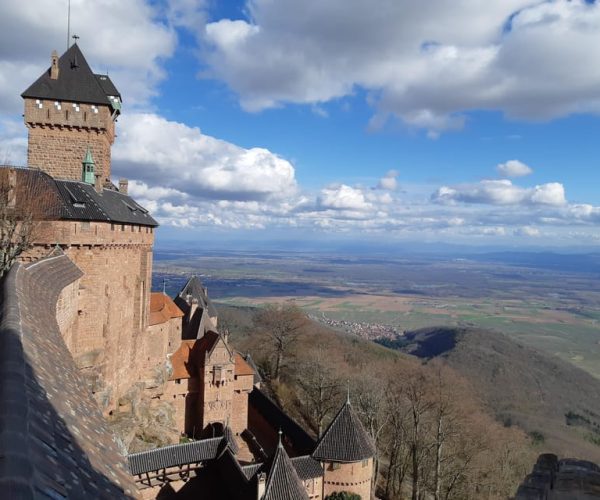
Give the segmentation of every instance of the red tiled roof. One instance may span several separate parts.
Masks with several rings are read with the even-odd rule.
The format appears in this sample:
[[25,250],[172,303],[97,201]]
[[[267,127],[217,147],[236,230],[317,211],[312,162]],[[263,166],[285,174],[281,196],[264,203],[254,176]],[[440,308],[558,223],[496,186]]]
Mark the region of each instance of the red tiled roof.
[[235,360],[235,369],[234,374],[237,376],[254,375],[255,373],[251,366],[246,362],[240,354],[236,352],[234,360]]
[[179,318],[183,317],[183,313],[170,297],[161,292],[152,292],[150,299],[150,307],[149,324],[154,325],[164,323],[174,318]]
[[191,353],[196,343],[196,340],[182,340],[180,347],[171,355],[171,362],[173,370],[170,380],[183,379],[188,379],[196,375],[195,371],[195,367]]

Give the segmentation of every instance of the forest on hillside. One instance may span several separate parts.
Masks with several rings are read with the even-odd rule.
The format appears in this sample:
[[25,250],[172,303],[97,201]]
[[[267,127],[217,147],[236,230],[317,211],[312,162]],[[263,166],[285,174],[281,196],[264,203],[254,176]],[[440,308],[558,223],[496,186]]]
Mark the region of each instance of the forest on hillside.
[[419,359],[356,337],[337,332],[312,321],[299,309],[292,305],[277,305],[258,310],[248,308],[220,307],[220,329],[229,331],[236,350],[250,353],[259,367],[263,382],[273,398],[300,423],[317,437],[323,432],[348,395],[365,428],[376,444],[377,454],[374,461],[376,495],[386,499],[411,498],[415,499],[506,498],[512,495],[536,458],[531,437],[517,427],[503,425],[491,416],[469,382],[455,370],[440,361],[423,362]]

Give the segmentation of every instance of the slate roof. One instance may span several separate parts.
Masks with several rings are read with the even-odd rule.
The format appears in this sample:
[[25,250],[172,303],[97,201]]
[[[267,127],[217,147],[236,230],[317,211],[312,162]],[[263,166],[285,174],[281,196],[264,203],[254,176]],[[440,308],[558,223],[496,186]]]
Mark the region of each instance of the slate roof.
[[298,475],[301,480],[306,480],[324,476],[324,472],[323,468],[320,462],[314,459],[309,455],[305,455],[307,456],[302,456],[291,458],[292,463],[295,468]]
[[130,197],[116,190],[104,188],[99,194],[94,186],[87,183],[69,180],[55,180],[56,186],[62,198],[62,218],[67,219],[114,222],[150,226],[155,227],[159,224],[150,216],[149,212]]
[[199,307],[206,308],[208,311],[210,317],[216,317],[218,314],[216,309],[209,298],[206,289],[202,284],[200,280],[197,276],[192,276],[187,282],[179,293],[178,296],[185,300],[187,300],[188,295],[197,300]]
[[177,444],[158,448],[132,454],[127,457],[129,468],[132,475],[136,475],[172,467],[203,462],[216,459],[222,455],[226,450],[230,450],[234,454],[238,452],[239,448],[235,440],[235,436],[229,427],[225,427],[222,436],[194,441],[189,443]]
[[[145,209],[131,198],[115,189],[104,188],[99,194],[93,185],[78,181],[54,179],[46,173],[37,169],[17,167],[0,166],[1,170],[15,169],[17,176],[17,187],[28,190],[28,196],[17,196],[17,204],[20,199],[39,199],[44,205],[42,216],[49,220],[73,220],[123,223],[155,227],[159,225]],[[38,213],[43,210],[38,208]]]
[[[320,463],[308,455],[296,457],[291,458],[291,462],[295,469],[298,476],[302,481],[324,476],[324,471]],[[256,463],[247,465],[240,467],[245,476],[248,480],[252,479],[255,475],[263,470],[265,466],[263,463]]]
[[82,276],[81,271],[58,249],[51,256],[30,265],[15,264],[0,283],[0,488],[3,498],[130,498],[137,495],[137,491],[111,433],[71,356],[63,340],[56,321],[56,302],[60,292],[64,287]]
[[356,462],[373,457],[375,453],[375,449],[371,439],[366,432],[348,400],[340,410],[322,436],[312,454],[312,457],[318,460],[324,460],[348,463],[351,462]]
[[112,106],[109,96],[121,96],[107,75],[95,75],[88,64],[77,44],[73,44],[58,60],[59,73],[58,78],[54,80],[50,78],[50,68],[43,73],[34,83],[20,95],[24,98],[34,98]]
[[127,457],[130,471],[132,475],[136,475],[182,465],[197,463],[216,459],[223,452],[227,442],[225,437],[217,437],[215,438],[205,439],[182,444],[178,444],[132,454]]
[[[315,440],[297,423],[271,400],[259,389],[255,387],[249,394],[249,407],[257,411],[266,421],[274,432],[281,430],[284,435],[286,440],[297,454],[303,455],[311,453],[315,446]],[[250,431],[253,432],[251,420],[249,423]]]
[[293,464],[280,441],[270,462],[268,469],[266,486],[263,500],[308,500],[309,497]]

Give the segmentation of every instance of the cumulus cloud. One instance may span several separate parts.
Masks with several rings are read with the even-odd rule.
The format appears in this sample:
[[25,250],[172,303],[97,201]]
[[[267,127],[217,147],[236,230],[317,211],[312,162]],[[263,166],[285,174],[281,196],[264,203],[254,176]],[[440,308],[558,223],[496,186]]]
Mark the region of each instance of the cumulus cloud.
[[[156,92],[156,86],[166,76],[160,62],[173,54],[176,43],[176,31],[157,19],[158,11],[144,0],[130,0],[121,2],[112,0],[71,0],[71,33],[77,33],[81,37],[78,42],[95,72],[110,72],[111,78],[120,90],[127,105],[131,107],[145,104]],[[57,4],[55,0],[36,0],[34,7],[31,2],[9,2],[3,5],[0,21],[0,113],[16,113],[21,111],[22,103],[19,96],[50,64],[50,53],[54,48],[61,54],[66,48],[65,20],[66,16],[66,2]]]
[[508,179],[501,180],[484,180],[475,184],[466,184],[454,186],[443,186],[433,193],[432,198],[433,202],[449,204],[458,202],[469,203],[499,205],[544,205],[561,206],[567,204],[563,185],[559,183],[549,183],[535,186],[531,188],[525,188],[515,185]]
[[392,115],[412,126],[426,129],[433,138],[442,131],[459,129],[465,125],[465,112],[472,110],[500,110],[510,117],[538,120],[578,113],[600,113],[600,73],[592,47],[600,46],[600,4],[583,0],[542,2],[523,0],[486,2],[431,0],[425,10],[420,4],[406,0],[378,0],[375,6],[371,0],[279,0],[254,0],[247,3],[249,20],[218,20],[207,24],[203,34],[212,76],[223,80],[237,93],[243,108],[254,111],[289,103],[321,103],[352,94],[358,86],[368,91],[375,110],[374,124],[381,124]]
[[213,199],[263,200],[269,198],[282,198],[292,195],[296,191],[295,171],[291,163],[266,149],[260,148],[245,149],[228,142],[203,134],[200,129],[166,119],[152,113],[130,113],[123,116],[119,122],[120,132],[113,154],[115,173],[141,181],[151,186],[160,186],[198,197]]
[[322,189],[318,198],[318,206],[324,209],[364,211],[372,208],[372,204],[367,201],[362,190],[344,184],[340,185],[326,187]]
[[510,177],[510,178],[527,176],[533,173],[533,170],[529,166],[518,160],[511,160],[497,165],[497,170],[500,175],[504,177]]
[[394,170],[389,170],[379,181],[377,187],[380,189],[393,191],[397,188],[397,182],[398,172]]

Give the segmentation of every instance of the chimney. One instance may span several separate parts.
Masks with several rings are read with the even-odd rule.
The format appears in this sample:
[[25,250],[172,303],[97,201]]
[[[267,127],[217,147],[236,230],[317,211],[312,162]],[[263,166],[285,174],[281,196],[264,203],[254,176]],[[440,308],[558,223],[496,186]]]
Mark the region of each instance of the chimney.
[[103,188],[102,184],[101,177],[100,173],[96,173],[95,176],[95,182],[94,184],[96,192],[101,193],[102,193]]
[[8,174],[8,184],[7,203],[8,208],[16,208],[16,196],[17,174],[16,169],[9,169]]
[[263,471],[263,473],[259,473],[257,476],[257,500],[261,500],[265,494],[266,486],[266,475]]
[[119,180],[119,192],[126,195],[128,194],[128,180],[123,178],[122,178],[120,179]]
[[190,320],[194,315],[196,311],[198,308],[198,302],[194,297],[193,299],[192,297],[191,302],[188,302],[190,306],[189,315]]
[[52,53],[51,58],[50,78],[53,80],[57,80],[59,75],[59,70],[58,61],[59,57],[55,49]]

